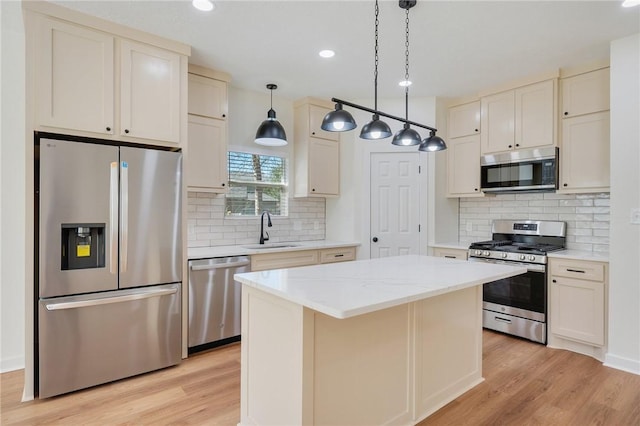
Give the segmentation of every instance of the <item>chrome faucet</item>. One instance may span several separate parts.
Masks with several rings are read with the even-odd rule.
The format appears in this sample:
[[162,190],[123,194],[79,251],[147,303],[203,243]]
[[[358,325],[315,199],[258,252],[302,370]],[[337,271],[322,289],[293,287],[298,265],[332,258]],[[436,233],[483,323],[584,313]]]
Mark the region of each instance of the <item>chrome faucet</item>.
[[[259,244],[264,244],[266,240],[267,242],[269,239],[269,233],[264,231],[264,219],[265,213],[267,216],[267,227],[272,227],[271,217],[269,212],[266,210],[262,212],[261,218],[260,239]],[[265,236],[266,233],[266,238]]]

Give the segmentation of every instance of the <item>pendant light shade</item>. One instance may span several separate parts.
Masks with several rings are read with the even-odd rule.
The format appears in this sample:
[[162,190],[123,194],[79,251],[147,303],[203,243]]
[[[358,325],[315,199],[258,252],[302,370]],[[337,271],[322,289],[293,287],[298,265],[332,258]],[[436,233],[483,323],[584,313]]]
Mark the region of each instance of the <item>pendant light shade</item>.
[[384,121],[380,120],[379,115],[374,114],[371,121],[361,128],[360,138],[365,139],[371,140],[375,140],[387,138],[392,135],[391,131],[389,127]]
[[419,145],[421,142],[421,138],[418,132],[410,128],[409,124],[405,123],[404,127],[394,135],[392,142],[393,145],[402,146],[408,146]]
[[342,104],[338,103],[335,106],[335,110],[327,114],[324,118],[321,125],[322,130],[333,132],[340,132],[353,130],[357,125],[352,115],[347,111],[343,110]]
[[431,131],[429,136],[421,143],[419,147],[419,151],[428,152],[440,151],[447,149],[445,141],[441,138],[435,134],[435,131]]
[[267,115],[267,119],[263,121],[256,132],[255,143],[264,146],[282,146],[287,145],[286,134],[284,128],[276,119],[276,113],[272,106],[273,106],[273,90],[277,89],[277,85],[273,84],[267,84],[267,89],[271,90],[271,107]]

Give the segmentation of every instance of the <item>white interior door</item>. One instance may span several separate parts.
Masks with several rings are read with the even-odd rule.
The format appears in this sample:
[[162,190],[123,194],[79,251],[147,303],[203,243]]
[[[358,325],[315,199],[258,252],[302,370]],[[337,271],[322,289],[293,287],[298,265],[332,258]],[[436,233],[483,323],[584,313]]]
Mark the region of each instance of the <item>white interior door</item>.
[[371,193],[370,204],[371,218],[370,241],[370,257],[375,258],[419,253],[419,212],[420,208],[419,175],[419,153],[371,153]]

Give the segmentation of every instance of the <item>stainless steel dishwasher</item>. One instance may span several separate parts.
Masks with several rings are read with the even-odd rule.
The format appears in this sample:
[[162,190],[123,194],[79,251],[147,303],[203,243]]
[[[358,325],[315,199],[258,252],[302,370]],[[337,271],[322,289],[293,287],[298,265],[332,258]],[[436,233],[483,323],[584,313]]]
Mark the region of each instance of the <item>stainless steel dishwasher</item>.
[[202,259],[189,261],[189,333],[188,340],[189,352],[194,352],[238,340],[240,339],[240,333],[241,285],[233,280],[234,273],[250,272],[250,256],[237,256]]

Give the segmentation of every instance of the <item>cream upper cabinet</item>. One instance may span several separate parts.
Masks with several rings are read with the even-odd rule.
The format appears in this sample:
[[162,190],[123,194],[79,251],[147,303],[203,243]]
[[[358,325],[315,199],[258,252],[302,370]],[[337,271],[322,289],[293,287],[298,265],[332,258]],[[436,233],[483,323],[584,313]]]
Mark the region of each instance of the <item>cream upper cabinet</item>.
[[556,137],[557,85],[555,79],[551,79],[510,90],[481,98],[481,151],[482,155],[513,150],[556,145]]
[[562,109],[560,152],[560,192],[569,193],[610,191],[610,140],[609,83],[609,68],[605,68],[561,79]]
[[225,121],[189,114],[188,119],[188,147],[185,159],[185,167],[188,190],[204,192],[226,192],[228,177],[227,170],[227,126]]
[[188,80],[188,92],[189,96],[188,103],[188,113],[222,120],[226,120],[228,111],[227,81],[220,80],[189,73]]
[[188,105],[188,141],[185,160],[186,177],[188,190],[192,191],[226,193],[228,188],[227,151],[228,143],[227,139],[228,127],[227,117],[228,105],[228,83],[231,79],[227,73],[189,64],[188,87],[189,98]]
[[562,117],[572,117],[584,114],[610,110],[610,72],[609,68],[603,68],[598,70],[569,77],[561,80],[561,91],[562,113]]
[[595,346],[605,346],[607,284],[608,280],[607,263],[550,258],[549,263],[550,270],[549,295],[550,316],[549,321],[550,340],[556,346],[560,346],[554,341],[556,337]]
[[[29,28],[36,28],[30,62],[34,65],[35,86],[34,95],[36,128],[41,130],[62,129],[68,134],[151,144],[174,145],[182,143],[186,129],[186,55],[177,51],[190,51],[188,47],[174,42],[167,41],[176,51],[171,50],[140,42],[101,30],[38,14],[29,21]],[[161,43],[165,40],[145,35],[145,40]],[[133,31],[128,31],[126,36],[131,36]]]
[[121,72],[121,102],[120,115],[121,119],[120,134],[124,136],[180,143],[181,108],[180,98],[181,94],[181,60],[178,54],[148,45],[127,40],[122,40],[120,48]]
[[294,173],[294,197],[331,197],[339,195],[339,179],[340,155],[339,134],[319,130],[322,119],[332,108],[330,103],[321,100],[306,98],[294,103],[294,137],[295,145],[294,152],[295,156]]
[[448,139],[457,138],[481,133],[480,132],[480,101],[476,101],[456,106],[449,108],[448,113]]
[[480,135],[469,136],[449,139],[447,151],[447,197],[464,197],[481,196],[484,194],[480,190]]
[[597,113],[584,115],[563,119],[560,164],[560,192],[585,192],[610,191],[610,161],[609,110]]
[[43,126],[102,134],[113,134],[115,126],[114,117],[114,37],[105,33],[51,19],[41,18],[37,20],[36,57],[36,93],[39,99],[36,106],[36,122]]

